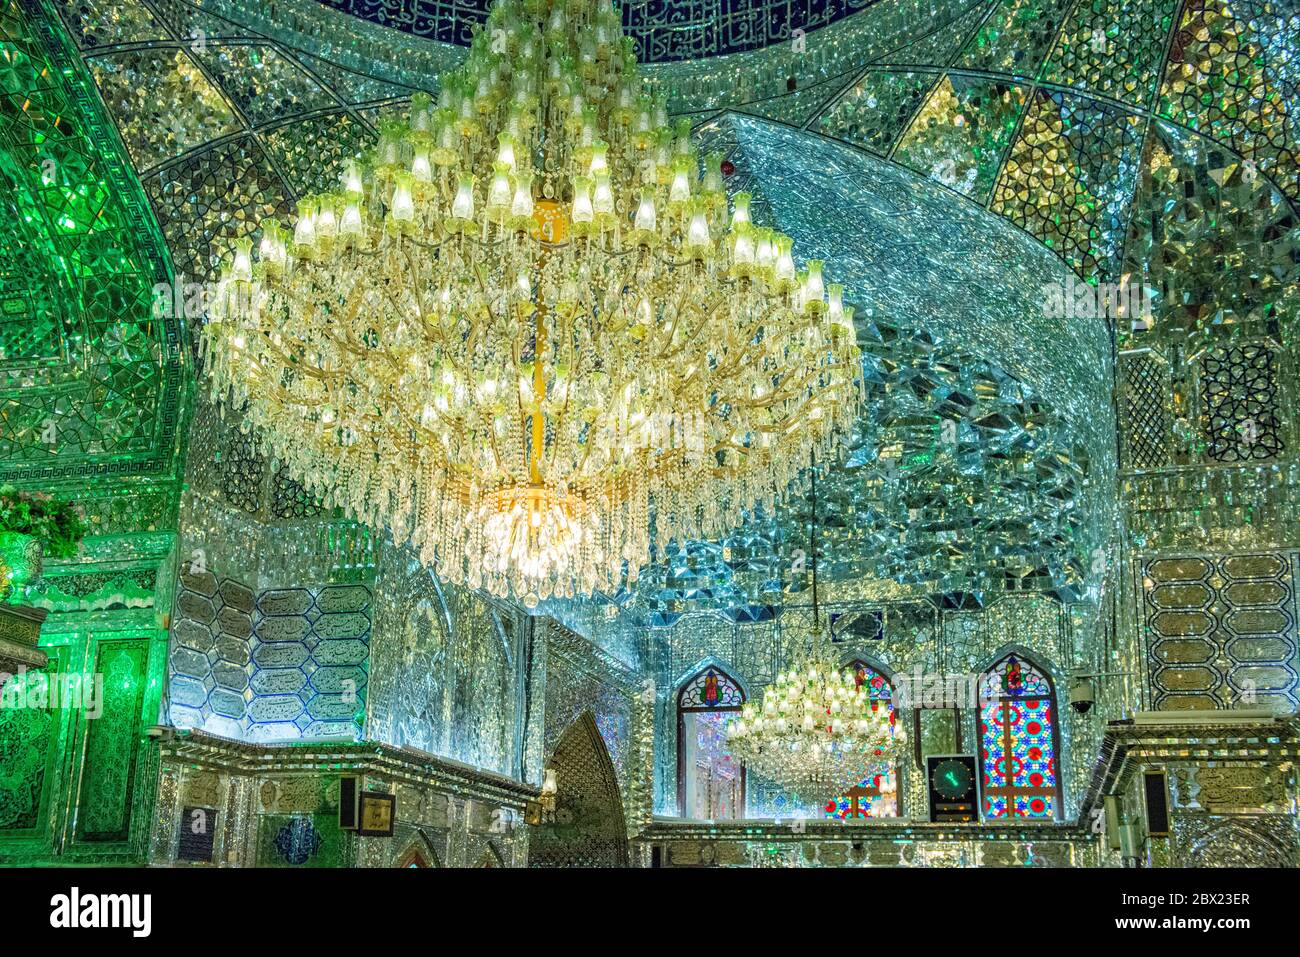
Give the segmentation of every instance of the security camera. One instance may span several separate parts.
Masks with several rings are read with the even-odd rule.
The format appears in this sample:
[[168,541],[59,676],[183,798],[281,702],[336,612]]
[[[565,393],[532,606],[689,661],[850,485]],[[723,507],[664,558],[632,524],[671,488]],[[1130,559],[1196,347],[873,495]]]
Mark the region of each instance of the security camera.
[[1081,715],[1086,715],[1091,709],[1095,702],[1095,693],[1091,679],[1087,677],[1076,677],[1071,680],[1068,691],[1069,704],[1075,712]]

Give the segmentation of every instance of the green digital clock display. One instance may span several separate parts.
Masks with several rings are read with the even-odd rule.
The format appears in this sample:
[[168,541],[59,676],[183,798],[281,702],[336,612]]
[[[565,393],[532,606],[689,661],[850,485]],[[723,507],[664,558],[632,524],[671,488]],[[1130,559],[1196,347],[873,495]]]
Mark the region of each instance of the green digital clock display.
[[926,765],[930,821],[936,823],[969,823],[978,820],[977,801],[976,761],[973,755],[950,755],[926,756]]
[[934,765],[931,774],[931,783],[934,790],[945,798],[958,799],[969,795],[973,779],[969,767],[965,762],[954,759],[944,759]]

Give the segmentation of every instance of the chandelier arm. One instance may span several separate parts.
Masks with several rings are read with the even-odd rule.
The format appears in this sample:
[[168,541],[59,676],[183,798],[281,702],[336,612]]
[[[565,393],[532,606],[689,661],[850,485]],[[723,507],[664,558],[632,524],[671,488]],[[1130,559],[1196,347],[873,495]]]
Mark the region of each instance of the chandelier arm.
[[[364,357],[372,352],[378,354],[399,377],[406,374],[402,368],[401,360],[392,355],[388,349],[376,347],[372,348],[352,344],[350,336],[341,341],[322,326],[322,334],[357,357]],[[423,423],[406,412],[401,402],[395,402],[394,406],[403,416],[409,427],[418,430],[435,439],[439,439],[439,433],[424,428]],[[459,428],[462,422],[458,417],[448,420],[435,405],[429,405],[435,417],[449,428]],[[361,295],[349,296],[349,321],[355,319],[362,305]],[[394,309],[400,313],[404,311],[401,303],[394,300],[388,286],[384,286],[384,295]],[[417,295],[417,308],[416,317],[422,326],[428,327],[423,318],[423,310],[418,308],[419,296]],[[470,381],[466,370],[459,369],[466,382]],[[442,355],[447,356],[447,350],[440,349]],[[454,357],[451,364],[456,365]],[[441,339],[440,333],[436,338]]]
[[286,366],[295,366],[295,370],[322,381],[335,381],[343,378],[343,373],[330,374],[316,366],[299,364],[281,347],[275,344],[266,331],[259,328],[256,333],[263,341],[263,347],[276,354]]
[[[669,361],[675,358],[697,339],[703,329],[703,324],[698,324],[697,328],[668,352],[660,354],[658,358],[662,361]],[[671,344],[671,337],[679,324],[679,320],[675,318],[669,336],[669,344]],[[678,316],[682,315],[680,306],[684,304],[685,293],[683,293],[682,299],[679,303]],[[696,370],[692,371],[687,377],[687,382],[694,375]]]
[[782,392],[772,392],[758,399],[748,398],[750,399],[740,398],[733,404],[746,408],[754,409],[769,408],[778,403],[783,403],[800,395],[806,393],[808,386],[808,377],[801,381],[797,386]]
[[[463,363],[456,350],[447,348],[443,337],[439,331],[436,344],[440,361],[450,364],[464,382],[467,389],[472,381],[471,368],[464,363],[472,362],[472,353],[468,353]],[[477,324],[471,323],[472,327]]]
[[[270,395],[278,400],[281,405],[291,409],[298,408],[300,416],[304,422],[312,422],[310,418],[303,413],[313,411],[312,407],[293,394],[277,384],[267,380],[262,383],[262,388]],[[269,444],[276,448],[277,454],[282,454],[285,445],[274,437],[274,433],[258,428],[259,433],[267,433],[264,437]]]
[[738,372],[742,372],[752,364],[754,360],[762,355],[763,348],[760,343],[755,342],[759,330],[770,323],[761,320],[754,323],[737,336],[744,345],[744,351],[739,357],[733,358],[729,356],[729,361],[725,364],[718,367],[719,371],[726,370],[726,375],[732,375]]
[[[320,334],[342,349],[359,358],[364,358],[372,354],[378,354],[399,376],[402,374],[401,363],[385,349],[362,347],[353,344],[349,338],[340,339],[322,325],[320,329]],[[436,441],[440,441],[440,433],[427,428],[424,424],[407,413],[402,403],[395,401],[394,406],[409,427],[421,432]],[[462,420],[458,417],[446,417],[434,404],[427,407],[432,410],[434,417],[449,429],[459,429],[462,425]],[[343,373],[339,373],[338,378],[344,378]]]
[[[430,330],[425,315],[424,304],[426,300],[428,290],[424,275],[417,267],[409,250],[404,250],[399,247],[399,252],[406,252],[407,274],[411,276],[415,287],[412,291],[412,295],[415,305],[415,317],[421,327],[425,329],[426,333]],[[389,296],[390,302],[393,297]]]
[[670,325],[663,330],[666,340],[663,344],[656,347],[656,357],[662,361],[666,361],[673,358],[685,348],[694,337],[681,343],[670,352],[663,352],[666,348],[672,345],[672,340],[680,323],[689,294],[693,288],[695,284],[684,284],[680,293],[673,319]]

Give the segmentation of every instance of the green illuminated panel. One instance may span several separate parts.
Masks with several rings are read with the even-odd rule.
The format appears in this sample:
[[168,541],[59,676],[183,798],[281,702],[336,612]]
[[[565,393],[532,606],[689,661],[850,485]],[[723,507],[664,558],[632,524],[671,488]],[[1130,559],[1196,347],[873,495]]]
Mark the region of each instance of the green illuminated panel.
[[6,227],[0,246],[0,481],[42,486],[76,476],[81,487],[92,475],[175,475],[179,438],[188,389],[180,318],[155,319],[150,310],[154,283],[170,281],[165,248],[94,87],[53,11],[32,3],[0,6],[0,30],[5,38],[5,69],[0,71],[0,101],[13,106],[0,113],[0,172]]
[[[43,839],[46,830],[45,819],[48,810],[50,781],[54,774],[54,763],[60,752],[61,714],[48,708],[31,706],[41,677],[60,673],[63,657],[63,649],[48,649],[49,660],[45,669],[11,677],[0,692],[4,707],[0,709],[0,839],[28,838]],[[5,860],[4,846],[0,843],[0,860]]]
[[149,641],[143,638],[107,641],[100,645],[94,670],[103,680],[103,713],[99,718],[89,721],[79,804],[78,839],[90,842],[123,841],[128,838],[136,778],[136,761],[140,737],[142,701],[147,686],[146,669],[149,653]]

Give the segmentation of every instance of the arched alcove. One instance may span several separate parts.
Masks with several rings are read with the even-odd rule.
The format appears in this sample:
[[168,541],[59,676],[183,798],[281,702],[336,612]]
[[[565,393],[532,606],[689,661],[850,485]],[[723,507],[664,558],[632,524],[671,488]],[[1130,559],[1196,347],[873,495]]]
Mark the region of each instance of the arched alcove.
[[547,767],[555,771],[557,782],[556,809],[552,819],[530,829],[528,866],[540,868],[561,867],[620,867],[629,865],[627,834],[620,791],[614,767],[591,711],[585,711],[561,735]]

